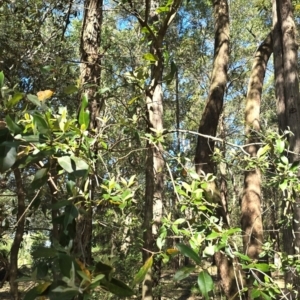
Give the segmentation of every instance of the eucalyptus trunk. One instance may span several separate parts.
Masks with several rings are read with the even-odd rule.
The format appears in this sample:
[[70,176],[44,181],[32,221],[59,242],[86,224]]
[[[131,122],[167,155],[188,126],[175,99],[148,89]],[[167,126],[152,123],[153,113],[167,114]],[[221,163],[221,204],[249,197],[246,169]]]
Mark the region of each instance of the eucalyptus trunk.
[[[273,18],[274,38],[277,33],[277,39],[274,40],[274,47],[276,42],[280,47],[281,51],[274,52],[276,93],[278,108],[278,112],[280,131],[288,129],[282,126],[287,126],[293,134],[289,136],[289,142],[290,148],[289,159],[290,163],[299,161],[300,147],[300,107],[298,69],[298,63],[297,54],[298,46],[296,40],[296,29],[293,17],[291,0],[278,0],[273,2]],[[300,214],[299,197],[297,194],[294,202],[289,201],[289,196],[283,204],[283,218],[294,221],[287,221],[283,230],[283,240],[284,250],[287,255],[300,255]],[[299,275],[295,267],[290,267],[285,272],[285,283],[294,285],[294,288],[299,291]],[[290,296],[294,299],[298,298],[296,293]]]
[[[89,131],[92,136],[96,134],[100,126],[99,116],[103,105],[103,102],[100,97],[99,92],[101,73],[101,55],[99,49],[101,41],[102,12],[103,0],[86,0],[84,4],[84,15],[81,36],[81,43],[80,47],[81,57],[81,81],[83,92],[88,96],[90,115],[90,120]],[[83,262],[89,265],[92,263],[92,253],[91,249],[92,233],[92,203],[94,196],[95,184],[93,176],[90,174],[89,183],[89,194],[88,201],[83,201],[81,208],[86,212],[78,216],[76,224],[76,235],[73,250],[77,256],[81,258]],[[97,154],[97,145],[95,142],[95,145],[91,152]]]
[[[259,168],[256,168],[245,172],[244,187],[241,205],[241,225],[243,232],[243,246],[245,254],[249,256],[254,261],[259,259],[259,255],[262,251],[263,239],[263,228],[261,206],[261,172]],[[246,102],[245,117],[245,122],[246,126],[245,131],[247,137],[246,144],[252,144],[245,147],[245,151],[247,151],[250,157],[257,157],[259,146],[257,143],[259,142],[258,132],[260,131],[260,108],[263,83],[266,71],[267,63],[272,52],[272,34],[269,34],[263,43],[259,47],[256,52],[249,82]],[[253,282],[252,276],[249,282],[249,287],[250,289]],[[261,272],[256,275],[260,276]]]
[[[215,33],[214,56],[214,60],[208,99],[199,126],[198,132],[203,135],[214,137],[216,136],[219,121],[223,108],[223,100],[225,93],[227,81],[227,73],[229,58],[229,13],[228,2],[225,0],[213,0],[215,23]],[[215,254],[215,260],[221,280],[221,284],[225,294],[228,299],[237,299],[238,295],[238,289],[236,279],[235,270],[231,259],[220,251]],[[210,173],[215,174],[215,166],[212,158],[215,144],[214,140],[199,135],[197,141],[195,160],[195,164],[196,170],[199,175]],[[217,210],[217,215],[225,224],[229,225],[229,221],[226,203],[223,203],[221,194],[218,190],[215,182],[209,187],[213,192],[210,198],[220,206]]]

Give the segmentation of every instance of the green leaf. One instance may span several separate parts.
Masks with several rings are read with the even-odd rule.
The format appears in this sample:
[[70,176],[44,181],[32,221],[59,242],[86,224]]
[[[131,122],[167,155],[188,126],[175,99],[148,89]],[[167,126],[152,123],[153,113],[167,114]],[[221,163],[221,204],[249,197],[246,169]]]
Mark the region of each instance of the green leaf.
[[176,246],[176,247],[181,253],[187,257],[191,258],[193,260],[198,264],[202,263],[200,258],[194,250],[188,246],[184,244],[180,243],[179,242]]
[[19,134],[19,133],[23,132],[23,131],[22,127],[15,123],[10,116],[11,115],[6,115],[5,118],[6,124],[9,130],[15,134]]
[[134,295],[134,291],[128,286],[123,282],[117,279],[113,278],[109,281],[104,278],[104,279],[99,282],[102,284],[99,284],[110,292],[119,297],[130,297]]
[[285,142],[282,140],[276,140],[276,151],[281,154],[284,150],[285,148]]
[[263,263],[257,263],[256,265],[255,263],[255,268],[263,272],[268,272],[270,271],[270,267],[269,264]]
[[50,206],[50,209],[56,210],[60,208],[64,207],[70,204],[71,202],[68,200],[61,200],[55,203]]
[[188,277],[192,271],[193,272],[195,269],[195,267],[187,266],[180,268],[175,274],[173,278],[176,281],[180,281]]
[[143,55],[143,57],[145,60],[153,62],[158,61],[158,58],[154,55],[151,53],[147,53]]
[[40,101],[39,100],[37,96],[30,94],[28,94],[27,97],[27,99],[35,105],[39,107],[40,107],[42,106]]
[[73,220],[78,217],[78,211],[76,207],[72,204],[65,207],[64,225],[65,232],[67,235],[67,228],[69,224],[72,224]]
[[0,74],[0,90],[4,85],[4,77],[5,79],[3,71],[1,71]]
[[176,225],[182,224],[187,221],[185,220],[187,219],[182,218],[178,218],[180,219],[175,220],[173,224]]
[[[14,164],[16,162],[17,156],[17,150],[16,146],[8,145],[7,145],[3,143],[3,144],[0,145],[0,173],[3,173],[10,169]],[[17,145],[17,143],[14,144]]]
[[48,124],[43,116],[39,114],[34,114],[33,117],[33,123],[36,127],[39,133],[44,134],[49,134],[51,131]]
[[72,94],[76,92],[78,92],[78,90],[77,86],[73,85],[71,85],[66,87],[65,87],[63,91],[64,93],[68,95]]
[[271,300],[271,297],[262,291],[261,290],[261,295],[263,299],[267,300]]
[[48,168],[40,168],[36,173],[33,180],[30,186],[32,190],[37,189],[44,185],[47,182],[48,178]]
[[38,248],[32,252],[32,256],[35,258],[52,258],[57,256],[57,250],[53,248],[44,247],[40,247]]
[[77,157],[63,156],[64,157],[59,157],[57,160],[59,165],[67,172],[75,176],[79,177],[84,176],[87,174],[89,167],[87,163],[82,159]]
[[198,276],[198,283],[199,289],[201,293],[205,298],[207,300],[209,299],[209,297],[208,293],[213,290],[214,286],[213,281],[211,277],[208,273],[207,271],[201,271]]
[[[72,271],[74,264],[74,260],[71,256],[64,253],[59,253],[59,255],[58,259],[60,271],[62,275],[68,278],[71,278],[73,274],[72,275]],[[78,265],[76,263],[77,269],[76,271],[80,271],[80,269]]]
[[141,283],[144,279],[148,271],[152,266],[153,262],[153,256],[150,256],[146,261],[142,267],[141,267],[139,271],[135,276],[132,285],[133,287],[137,284]]
[[254,299],[260,297],[261,293],[260,290],[256,289],[252,289],[251,294],[251,299]]
[[13,96],[7,103],[7,108],[11,108],[13,107],[23,98],[24,94],[19,92],[16,92]]
[[287,157],[285,156],[281,156],[280,159],[281,160],[283,164],[288,165],[289,163],[289,161]]
[[93,273],[93,275],[99,275],[99,273],[105,275],[106,279],[110,280],[112,276],[113,268],[113,267],[107,264],[105,264],[99,261],[99,262],[96,263],[95,269]]
[[81,107],[79,115],[79,119],[78,121],[80,126],[84,126],[86,130],[88,128],[90,120],[90,112],[87,110],[86,109],[88,105],[88,100],[87,95],[84,95],[82,98]]
[[271,148],[269,145],[265,145],[265,146],[259,149],[257,153],[257,157],[260,157],[265,155]]
[[234,255],[240,258],[244,261],[252,262],[252,260],[246,255],[242,254],[238,252],[233,252]]
[[279,185],[279,188],[284,192],[287,188],[288,184],[288,180],[286,179],[284,179],[283,182],[282,181]]

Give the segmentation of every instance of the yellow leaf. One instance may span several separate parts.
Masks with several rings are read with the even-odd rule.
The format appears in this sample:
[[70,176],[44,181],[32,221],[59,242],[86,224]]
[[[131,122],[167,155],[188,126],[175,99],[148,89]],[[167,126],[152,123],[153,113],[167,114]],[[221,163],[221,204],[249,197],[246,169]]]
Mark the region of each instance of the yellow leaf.
[[37,94],[38,99],[42,102],[52,97],[53,93],[55,93],[51,90],[45,90],[43,91],[39,91]]
[[180,252],[176,249],[170,248],[171,249],[167,249],[166,252],[168,255],[174,255],[179,253]]

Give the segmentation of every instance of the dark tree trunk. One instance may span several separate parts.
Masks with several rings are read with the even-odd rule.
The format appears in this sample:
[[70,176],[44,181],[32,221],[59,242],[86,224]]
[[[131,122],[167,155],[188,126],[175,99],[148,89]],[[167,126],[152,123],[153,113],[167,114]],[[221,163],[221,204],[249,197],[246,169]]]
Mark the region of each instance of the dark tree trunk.
[[[277,47],[277,51],[274,54],[275,76],[276,89],[277,107],[279,122],[279,130],[282,132],[289,127],[293,134],[289,136],[290,151],[294,154],[289,153],[289,161],[292,163],[299,160],[300,148],[300,103],[299,92],[298,63],[297,54],[298,46],[296,42],[296,29],[293,17],[291,0],[278,0],[273,2],[273,18],[274,40],[274,48]],[[297,195],[293,203],[288,198],[283,203],[283,218],[289,221],[292,217],[293,222],[287,221],[283,229],[283,249],[287,255],[299,255],[300,249],[300,199]],[[285,282],[293,285],[300,293],[299,286],[299,275],[294,267],[289,267],[285,273]],[[296,299],[296,294],[290,296]]]
[[[99,49],[101,38],[102,14],[103,0],[86,0],[84,4],[84,16],[81,35],[81,44],[80,48],[81,56],[81,81],[83,92],[88,96],[90,115],[90,127],[89,125],[90,134],[93,135],[99,130],[100,126],[99,116],[104,103],[101,99],[99,93],[101,74],[101,56]],[[76,223],[76,235],[73,249],[74,253],[80,257],[83,261],[85,263],[89,265],[92,263],[92,254],[91,250],[92,246],[92,203],[94,196],[95,184],[94,177],[90,174],[89,181],[89,199],[81,204],[81,209],[86,213],[81,213],[78,217]],[[93,153],[97,154],[97,144],[95,144],[95,148],[91,149]]]
[[17,222],[15,235],[11,249],[10,256],[10,261],[9,280],[11,292],[12,296],[14,300],[19,300],[20,298],[18,291],[18,282],[14,282],[17,278],[18,272],[18,255],[21,243],[23,239],[25,220],[24,216],[25,210],[25,193],[23,185],[21,171],[16,167],[13,171],[14,173],[16,184],[18,203]]

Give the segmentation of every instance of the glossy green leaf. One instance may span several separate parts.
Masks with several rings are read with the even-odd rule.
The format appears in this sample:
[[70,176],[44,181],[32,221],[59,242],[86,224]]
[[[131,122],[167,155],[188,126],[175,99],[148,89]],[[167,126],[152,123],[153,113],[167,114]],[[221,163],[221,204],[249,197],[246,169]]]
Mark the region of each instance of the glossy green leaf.
[[212,278],[208,273],[207,271],[201,271],[198,276],[198,280],[197,280],[199,288],[199,289],[201,293],[205,298],[207,300],[209,299],[209,297],[208,293],[213,290],[214,286]]
[[59,165],[67,172],[74,175],[79,177],[84,176],[87,174],[89,167],[87,163],[82,159],[77,157],[63,156],[64,157],[59,157],[57,160]]
[[153,262],[153,256],[150,256],[146,261],[143,266],[142,266],[137,274],[136,274],[132,284],[133,287],[137,284],[141,283],[144,279],[148,271],[152,266]]
[[198,264],[202,263],[201,262],[201,260],[197,253],[191,248],[188,246],[184,244],[180,243],[179,242],[176,246],[176,247],[181,253],[187,257],[191,258],[195,262]]
[[287,157],[285,156],[281,156],[280,159],[281,160],[283,164],[288,165],[289,163],[289,161]]
[[39,114],[34,114],[33,117],[33,122],[37,129],[39,133],[44,134],[48,134],[50,133],[50,129],[48,124],[43,116]]
[[187,266],[180,268],[175,274],[173,278],[176,281],[180,281],[188,277],[195,269],[195,267],[190,266]]
[[23,128],[14,122],[14,120],[9,116],[11,115],[6,115],[5,118],[6,124],[8,128],[11,132],[15,134],[19,134],[19,133],[23,132]]
[[276,140],[276,151],[280,153],[280,154],[284,151],[285,147],[285,142],[282,140]]

